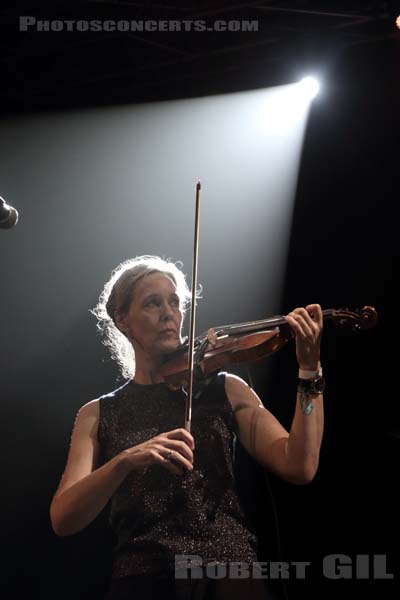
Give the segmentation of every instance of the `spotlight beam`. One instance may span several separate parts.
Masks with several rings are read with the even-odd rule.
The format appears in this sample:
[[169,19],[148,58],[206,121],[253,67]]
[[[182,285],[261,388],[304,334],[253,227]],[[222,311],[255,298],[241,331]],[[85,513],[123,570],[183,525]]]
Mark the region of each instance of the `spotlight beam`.
[[307,99],[311,100],[317,96],[319,92],[320,88],[320,84],[319,84],[318,80],[311,76],[307,76],[302,79],[299,83],[300,89],[301,87],[302,92]]

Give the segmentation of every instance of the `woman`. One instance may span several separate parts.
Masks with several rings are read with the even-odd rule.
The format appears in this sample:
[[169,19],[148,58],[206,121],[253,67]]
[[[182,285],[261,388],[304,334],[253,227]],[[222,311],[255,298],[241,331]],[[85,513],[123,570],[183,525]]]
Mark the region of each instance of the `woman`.
[[[233,432],[255,460],[284,479],[295,484],[304,484],[312,480],[317,470],[323,427],[323,397],[313,384],[320,372],[320,344],[323,320],[321,308],[317,304],[295,309],[286,318],[295,334],[299,376],[303,381],[289,434],[264,406],[253,390],[238,377],[227,373],[219,373],[193,402],[192,434],[184,429],[185,393],[165,384],[160,371],[165,356],[181,344],[182,320],[190,295],[183,273],[176,265],[157,257],[143,256],[120,264],[106,285],[94,312],[115,358],[128,382],[110,394],[89,402],[79,410],[73,431],[67,465],[50,509],[53,530],[62,537],[84,529],[111,500],[110,521],[116,536],[111,583],[107,598],[219,598],[266,598],[263,580],[254,576],[237,580],[230,569],[235,561],[247,566],[257,563],[257,539],[241,508],[236,492],[232,470]],[[212,575],[213,564],[229,570]]]

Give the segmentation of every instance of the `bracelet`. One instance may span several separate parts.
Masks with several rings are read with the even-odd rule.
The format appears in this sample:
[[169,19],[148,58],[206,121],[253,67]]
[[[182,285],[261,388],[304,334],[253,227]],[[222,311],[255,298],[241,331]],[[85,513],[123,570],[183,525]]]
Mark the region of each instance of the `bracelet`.
[[[299,368],[298,378],[304,382],[298,382],[298,390],[300,394],[300,404],[301,410],[304,415],[310,415],[314,407],[312,399],[309,396],[310,391],[313,391],[318,394],[323,392],[325,384],[322,378],[322,367],[319,362],[319,370],[307,370]],[[307,390],[307,387],[311,386],[311,387],[315,386],[318,381],[321,387],[316,388],[315,390]]]
[[308,415],[306,416],[310,415],[314,407],[312,399],[309,398],[306,393],[301,393],[300,398],[300,403],[301,409],[303,414]]
[[320,365],[318,370],[307,370],[299,368],[298,377],[300,379],[315,379],[318,375],[318,377],[322,377],[322,366]]

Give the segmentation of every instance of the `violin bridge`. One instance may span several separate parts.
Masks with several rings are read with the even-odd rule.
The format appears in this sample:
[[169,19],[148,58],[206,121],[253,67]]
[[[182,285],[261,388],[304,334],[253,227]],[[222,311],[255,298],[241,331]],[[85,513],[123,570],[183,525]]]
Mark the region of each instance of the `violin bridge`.
[[216,332],[214,328],[209,328],[206,334],[206,337],[211,346],[215,348],[217,345],[218,341],[218,337]]

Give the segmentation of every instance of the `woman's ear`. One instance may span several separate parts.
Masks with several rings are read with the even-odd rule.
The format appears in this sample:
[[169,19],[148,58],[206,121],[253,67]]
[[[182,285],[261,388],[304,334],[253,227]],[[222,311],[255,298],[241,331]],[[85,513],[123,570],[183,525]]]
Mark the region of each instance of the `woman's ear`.
[[116,311],[115,314],[115,324],[118,329],[127,337],[128,337],[128,328],[126,322],[126,316],[121,314],[120,312]]

